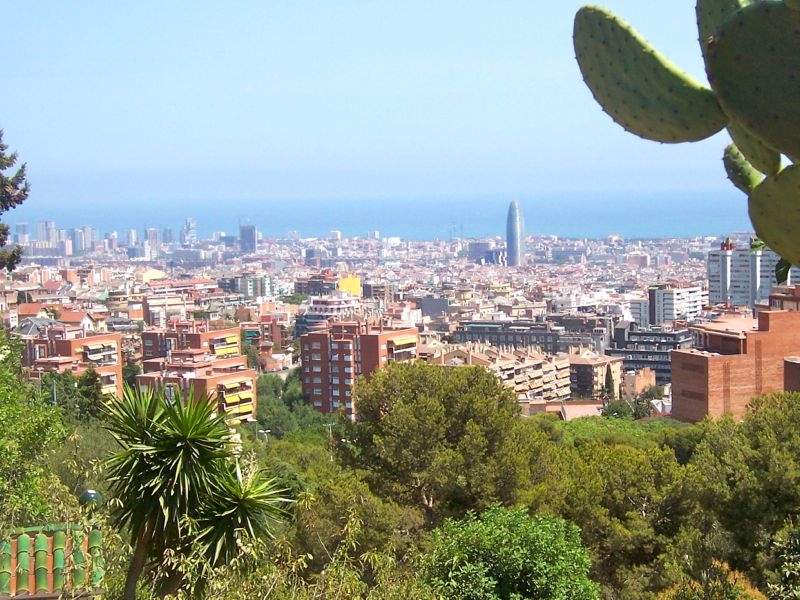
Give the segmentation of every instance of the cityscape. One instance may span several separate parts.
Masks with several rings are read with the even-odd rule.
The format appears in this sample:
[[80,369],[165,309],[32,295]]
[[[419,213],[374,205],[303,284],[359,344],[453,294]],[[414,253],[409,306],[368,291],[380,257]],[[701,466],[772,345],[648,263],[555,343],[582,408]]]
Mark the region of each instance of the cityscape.
[[[775,269],[780,257],[768,249],[751,249],[752,233],[734,232],[724,238],[660,239],[628,241],[615,234],[597,240],[526,236],[521,205],[515,200],[508,205],[505,234],[488,238],[411,241],[373,231],[360,238],[347,238],[333,229],[326,238],[262,238],[255,225],[243,224],[235,234],[220,232],[201,240],[195,218],[186,218],[181,230],[150,228],[102,234],[90,225],[60,230],[55,222],[15,223],[13,238],[24,250],[22,262],[4,287],[6,324],[27,334],[32,376],[42,377],[51,370],[99,368],[107,390],[122,394],[122,365],[142,365],[137,385],[161,389],[177,386],[185,393],[189,384],[218,401],[219,409],[238,423],[256,419],[255,383],[259,371],[283,371],[300,364],[304,401],[324,414],[356,415],[352,397],[355,381],[392,361],[422,359],[437,364],[482,364],[494,370],[514,391],[525,415],[543,412],[598,414],[608,400],[607,371],[616,395],[633,397],[650,385],[666,389],[655,410],[690,422],[724,414],[742,415],[752,394],[783,388],[783,355],[757,380],[720,385],[691,375],[693,371],[717,372],[705,363],[715,360],[737,370],[735,361],[751,362],[745,339],[758,332],[764,354],[774,333],[758,314],[793,302],[792,273],[777,287]],[[63,357],[43,341],[54,336],[112,343],[118,354],[104,351],[103,358],[79,354],[89,342],[75,342]],[[739,357],[708,358],[731,334],[740,341]],[[361,347],[359,355],[336,353],[334,339],[347,339]],[[248,368],[235,381],[221,376],[233,363]],[[257,361],[244,359],[247,347],[257,350]],[[46,313],[60,315],[60,319],[38,322]]]
[[608,1],[609,7],[565,2],[315,2],[69,3],[39,0],[2,5],[4,60],[0,140],[0,598],[143,600],[784,600],[800,597],[800,173],[799,113],[800,0]]

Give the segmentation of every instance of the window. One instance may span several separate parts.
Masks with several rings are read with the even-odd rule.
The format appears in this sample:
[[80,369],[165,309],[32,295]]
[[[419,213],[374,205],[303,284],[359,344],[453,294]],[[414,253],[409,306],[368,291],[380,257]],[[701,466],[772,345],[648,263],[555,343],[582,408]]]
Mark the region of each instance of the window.
[[316,384],[322,384],[321,377],[314,377],[313,379],[313,383]]
[[345,355],[344,358],[345,361],[348,362],[352,362],[353,358],[353,356],[351,355]]
[[322,406],[322,402],[318,400],[316,401],[314,401],[313,405],[318,408],[321,408]]
[[319,353],[312,353],[311,358],[312,361],[320,361],[321,359],[321,354]]
[[336,342],[332,342],[331,345],[331,349],[336,350],[339,348],[339,344]]
[[352,385],[353,383],[353,379],[351,378],[346,378],[345,380],[345,384],[348,385]]
[[321,388],[314,388],[313,391],[313,395],[317,396],[321,396],[322,395],[322,391]]
[[340,382],[339,377],[333,377],[331,381],[332,384],[338,385]]
[[313,342],[311,345],[312,349],[317,350],[321,348],[320,342]]
[[338,389],[333,389],[332,392],[332,396],[340,396],[340,390]]
[[308,345],[307,343],[303,345],[303,350],[309,350],[310,348],[309,343]]
[[319,365],[314,365],[312,369],[314,373],[318,373],[321,372],[321,366]]

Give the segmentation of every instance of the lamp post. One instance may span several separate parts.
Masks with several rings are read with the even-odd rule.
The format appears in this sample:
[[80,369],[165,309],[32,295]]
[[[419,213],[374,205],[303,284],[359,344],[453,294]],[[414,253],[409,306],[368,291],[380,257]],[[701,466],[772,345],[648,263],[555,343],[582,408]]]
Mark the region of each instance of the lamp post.
[[271,433],[271,429],[259,429],[258,432],[259,433],[264,435],[265,443],[268,443],[269,439],[268,435]]

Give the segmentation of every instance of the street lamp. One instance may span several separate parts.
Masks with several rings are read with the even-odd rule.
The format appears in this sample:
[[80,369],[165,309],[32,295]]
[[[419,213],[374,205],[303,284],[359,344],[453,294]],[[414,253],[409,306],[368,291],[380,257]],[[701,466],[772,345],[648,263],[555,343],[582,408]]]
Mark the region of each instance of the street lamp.
[[268,434],[271,433],[271,429],[258,429],[258,433],[262,434],[264,435],[265,443],[268,443],[269,439]]

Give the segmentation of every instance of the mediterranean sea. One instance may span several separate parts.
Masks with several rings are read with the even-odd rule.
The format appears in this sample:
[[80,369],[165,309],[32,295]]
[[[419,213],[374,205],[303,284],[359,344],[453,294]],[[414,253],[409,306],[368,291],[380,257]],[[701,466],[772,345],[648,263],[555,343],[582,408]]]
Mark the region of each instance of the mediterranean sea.
[[605,194],[600,192],[579,197],[507,195],[472,197],[357,198],[236,200],[232,199],[193,201],[119,203],[99,205],[62,205],[43,207],[30,200],[2,217],[10,225],[27,221],[29,234],[35,236],[37,221],[52,220],[60,230],[90,225],[104,234],[115,230],[123,240],[128,229],[171,228],[177,240],[187,217],[195,219],[199,236],[207,239],[216,231],[238,236],[239,224],[254,224],[263,238],[304,237],[328,237],[332,230],[339,230],[344,237],[363,237],[376,230],[383,236],[411,240],[434,240],[504,236],[507,208],[512,199],[518,199],[523,213],[526,235],[553,235],[566,238],[601,238],[615,233],[627,239],[648,238],[716,236],[751,230],[745,197],[734,192],[692,193]]

